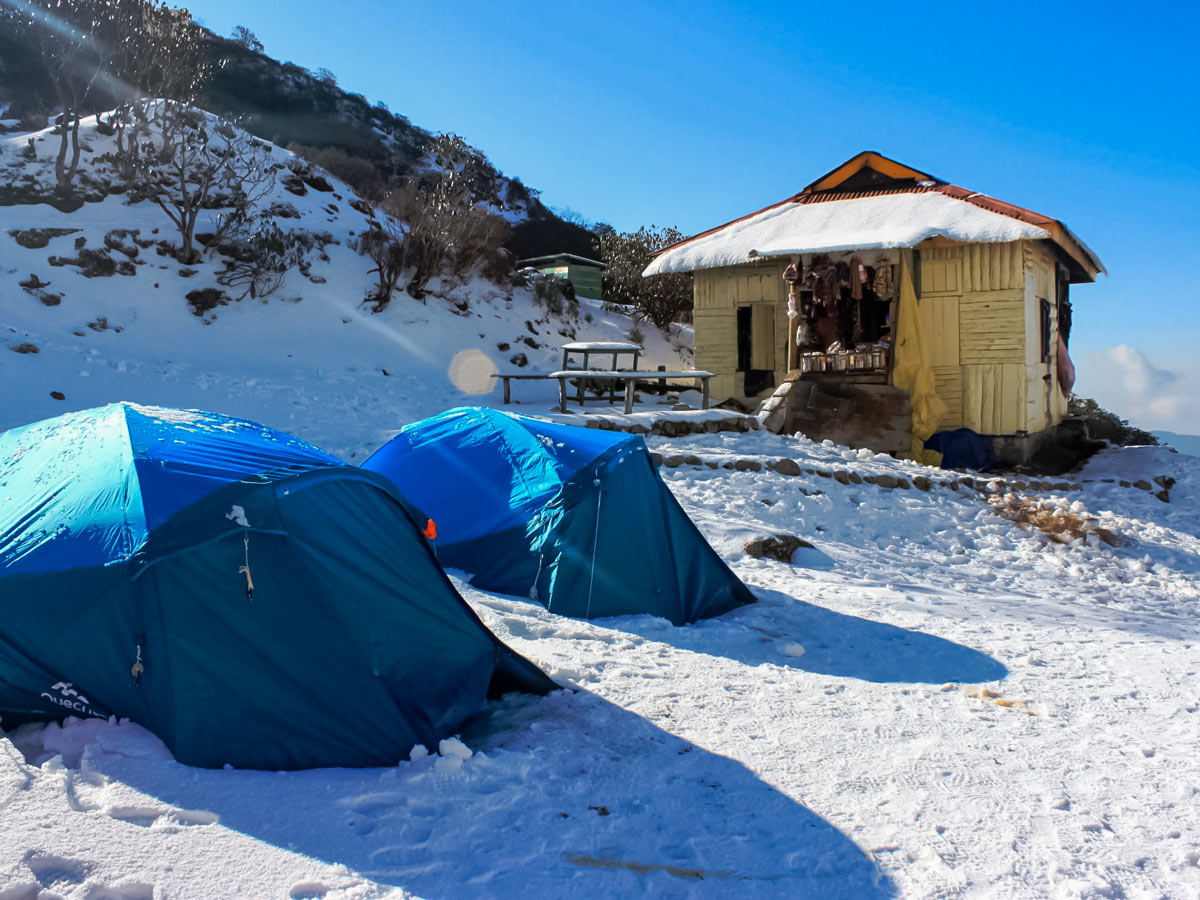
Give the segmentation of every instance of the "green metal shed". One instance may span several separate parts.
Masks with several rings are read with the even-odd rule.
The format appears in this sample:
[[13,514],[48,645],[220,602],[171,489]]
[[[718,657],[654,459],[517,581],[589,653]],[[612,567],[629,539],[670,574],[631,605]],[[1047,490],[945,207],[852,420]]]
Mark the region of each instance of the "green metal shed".
[[594,300],[602,300],[602,277],[605,266],[602,262],[567,253],[555,254],[519,260],[517,264],[519,268],[533,267],[546,274],[566,279],[572,284],[578,297]]

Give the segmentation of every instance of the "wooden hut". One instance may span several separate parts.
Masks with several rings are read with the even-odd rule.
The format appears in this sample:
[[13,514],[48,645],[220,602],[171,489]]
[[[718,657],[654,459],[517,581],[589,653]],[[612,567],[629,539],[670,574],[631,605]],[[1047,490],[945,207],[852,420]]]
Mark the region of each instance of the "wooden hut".
[[544,274],[565,279],[572,284],[578,297],[602,301],[602,277],[605,266],[603,262],[567,253],[559,253],[551,255],[519,260],[517,264],[519,268],[536,268]]
[[1070,324],[1069,284],[1093,281],[1104,268],[1094,253],[1059,221],[954,185],[870,151],[860,153],[790,198],[662,250],[643,274],[694,271],[695,366],[714,372],[713,396],[767,407],[759,414],[779,428],[880,450],[921,454],[924,440],[937,432],[963,428],[992,437],[1002,458],[1026,459],[1063,419],[1073,371],[1066,353]]

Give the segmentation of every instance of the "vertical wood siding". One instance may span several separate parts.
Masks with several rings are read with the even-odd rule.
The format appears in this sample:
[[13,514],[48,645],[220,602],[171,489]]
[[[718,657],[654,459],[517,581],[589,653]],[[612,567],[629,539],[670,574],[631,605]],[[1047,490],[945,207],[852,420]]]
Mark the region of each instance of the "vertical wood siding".
[[[967,427],[984,434],[1013,434],[1019,431],[1038,431],[1061,420],[1064,403],[1060,403],[1052,354],[1050,364],[1040,361],[1039,297],[1054,302],[1054,256],[1037,241],[1001,244],[957,244],[936,238],[921,247],[921,295],[919,317],[939,395],[949,409],[939,428]],[[695,365],[716,373],[712,383],[714,399],[741,397],[743,377],[737,372],[736,306],[764,304],[753,312],[754,367],[775,368],[777,381],[786,375],[788,321],[786,317],[786,285],[781,278],[787,260],[765,260],[743,266],[696,271],[694,285]],[[1052,343],[1057,338],[1057,321],[1053,322]],[[768,343],[774,348],[774,358],[763,348]],[[773,336],[767,323],[773,321]]]
[[[1055,284],[1056,262],[1054,254],[1041,242],[1027,241],[1023,243],[1024,291],[1024,309],[1028,342],[1025,355],[1026,375],[1025,420],[1021,428],[1030,432],[1036,432],[1061,422],[1065,409],[1058,383],[1056,362],[1058,329]],[[1043,298],[1051,303],[1050,340],[1050,354],[1047,362],[1041,359],[1041,323],[1040,302]]]
[[963,425],[979,433],[993,435],[1014,434],[1023,427],[1025,396],[1025,367],[1021,364],[1002,364],[964,365],[962,369],[963,384],[962,395]]

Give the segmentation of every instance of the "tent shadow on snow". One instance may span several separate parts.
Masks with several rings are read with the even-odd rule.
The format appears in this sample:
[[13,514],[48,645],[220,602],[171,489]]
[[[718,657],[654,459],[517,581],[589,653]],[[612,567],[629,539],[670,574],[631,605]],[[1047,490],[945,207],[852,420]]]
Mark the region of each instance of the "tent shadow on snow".
[[[614,627],[681,648],[736,660],[752,666],[768,663],[836,677],[854,678],[875,683],[983,683],[1007,678],[1008,668],[987,654],[937,636],[830,610],[772,590],[755,588],[760,602],[722,617],[682,629],[672,628],[660,620],[628,617]],[[803,653],[791,649],[798,645],[803,648]]]
[[428,757],[387,769],[302,771],[283,774],[186,769],[171,760],[151,761],[89,750],[84,765],[176,808],[216,813],[225,827],[423,896],[517,897],[803,897],[818,900],[883,900],[897,896],[895,887],[865,852],[834,826],[763,781],[741,763],[707,751],[598,696],[582,690],[493,703],[469,725],[465,735],[477,754],[462,762],[452,756]]

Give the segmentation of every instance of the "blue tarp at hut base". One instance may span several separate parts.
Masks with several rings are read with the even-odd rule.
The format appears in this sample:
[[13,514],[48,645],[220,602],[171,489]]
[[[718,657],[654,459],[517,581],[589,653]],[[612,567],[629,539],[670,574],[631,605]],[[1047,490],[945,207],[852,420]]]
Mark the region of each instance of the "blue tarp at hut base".
[[924,440],[924,447],[942,454],[941,467],[948,469],[970,469],[986,473],[995,467],[996,461],[993,437],[979,434],[967,428],[961,428],[953,430],[939,432]]
[[123,403],[67,415],[0,434],[0,720],[110,714],[128,717],[159,735],[182,763],[274,769],[395,764],[416,743],[431,745],[450,734],[489,697],[514,689],[544,693],[556,687],[539,669],[496,639],[447,580],[422,532],[428,521],[384,478],[350,466],[298,439],[253,423],[208,413],[150,408]]
[[704,539],[662,481],[642,439],[635,435],[557,424],[483,408],[460,408],[411,424],[361,465],[386,477],[437,523],[437,554],[444,565],[473,574],[472,583],[487,590],[532,597],[557,614],[583,618],[648,613],[682,624],[723,613],[755,599]]

